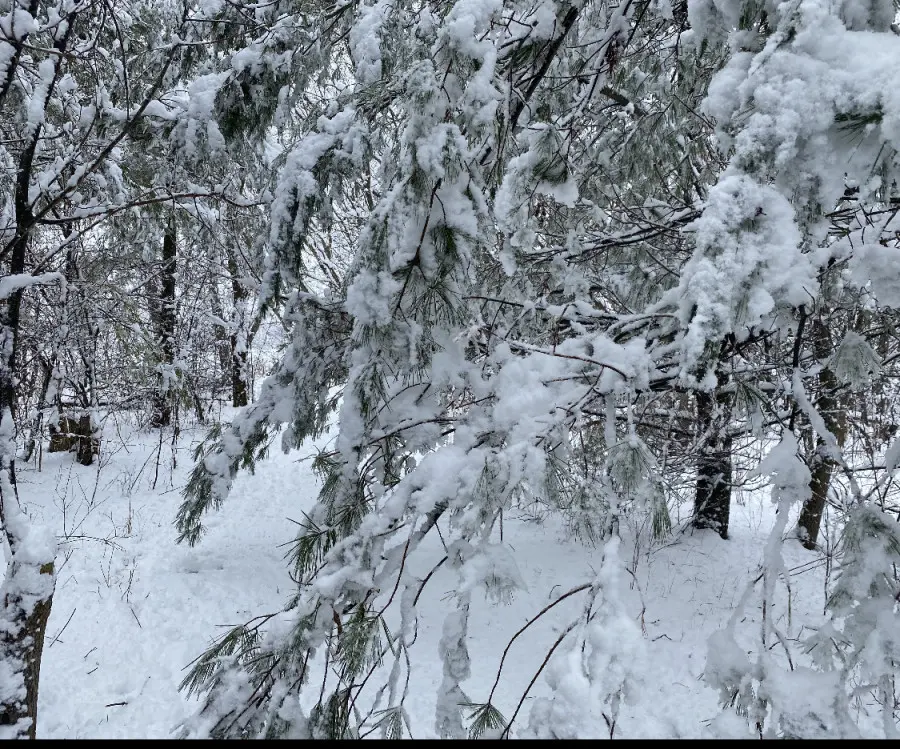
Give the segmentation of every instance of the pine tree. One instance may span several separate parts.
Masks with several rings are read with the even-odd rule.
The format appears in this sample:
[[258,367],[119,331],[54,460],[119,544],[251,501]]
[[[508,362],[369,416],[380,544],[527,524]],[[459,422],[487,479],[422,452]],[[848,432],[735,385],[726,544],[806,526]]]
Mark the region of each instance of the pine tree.
[[[202,448],[176,522],[183,541],[198,542],[205,511],[222,506],[238,470],[251,467],[280,430],[285,450],[323,433],[334,417],[337,440],[314,461],[323,484],[317,503],[305,517],[291,557],[298,588],[284,610],[262,622],[235,630],[202,657],[184,686],[206,695],[195,732],[219,737],[399,735],[405,727],[406,674],[421,583],[407,572],[440,523],[447,568],[458,576],[454,610],[444,623],[436,732],[461,738],[467,705],[480,730],[503,722],[494,703],[472,703],[461,687],[472,667],[466,641],[475,588],[513,590],[518,576],[512,565],[498,565],[493,530],[504,511],[525,500],[560,510],[597,541],[615,533],[621,518],[655,509],[662,533],[661,486],[634,466],[671,465],[693,474],[697,524],[726,535],[730,488],[743,466],[734,456],[738,437],[784,435],[785,462],[774,472],[777,498],[807,499],[812,477],[797,456],[796,429],[819,435],[834,466],[846,467],[836,438],[805,395],[822,362],[804,337],[806,321],[819,302],[827,270],[840,263],[864,286],[881,252],[829,232],[848,179],[873,185],[894,175],[894,101],[883,94],[892,60],[883,3],[863,13],[802,0],[781,3],[699,2],[677,7],[647,2],[460,0],[452,3],[375,0],[348,4],[276,2],[233,31],[231,5],[209,10],[219,27],[214,109],[223,137],[261,143],[273,132],[287,144],[270,203],[260,307],[283,297],[291,330],[284,357],[253,403]],[[757,664],[709,671],[763,732],[805,736],[821,729],[820,714],[787,704],[767,648],[780,636],[768,623]],[[770,606],[779,579],[785,504],[763,569],[764,601]],[[310,269],[335,239],[351,259],[325,284]],[[681,421],[693,396],[699,424],[678,425],[685,439],[667,443],[659,431]],[[301,711],[311,669],[332,673]],[[864,63],[863,40],[886,48],[876,63]],[[863,133],[863,145],[850,147],[842,135],[849,125]],[[389,630],[384,613],[393,606],[402,624]],[[872,287],[886,299],[893,288],[878,281]],[[336,216],[355,227],[342,234]]]

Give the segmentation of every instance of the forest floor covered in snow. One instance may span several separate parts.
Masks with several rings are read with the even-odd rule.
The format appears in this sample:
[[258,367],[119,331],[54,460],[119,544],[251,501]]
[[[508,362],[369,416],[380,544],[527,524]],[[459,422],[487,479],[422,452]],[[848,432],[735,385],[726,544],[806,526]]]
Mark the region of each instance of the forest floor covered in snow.
[[[189,665],[225,628],[282,608],[293,589],[284,557],[303,511],[313,504],[318,488],[304,449],[286,456],[275,449],[253,475],[241,474],[224,509],[208,517],[208,531],[195,548],[176,544],[173,520],[202,430],[183,430],[174,449],[169,434],[161,446],[156,435],[107,421],[100,465],[81,467],[71,454],[43,454],[40,472],[34,463],[19,467],[20,497],[32,515],[55,527],[60,543],[58,584],[46,638],[41,676],[38,736],[46,738],[166,738],[199,707],[177,689]],[[645,677],[631,704],[624,705],[615,732],[617,737],[699,737],[710,734],[710,724],[720,713],[717,696],[702,679],[709,636],[726,623],[758,571],[765,542],[776,517],[764,490],[733,503],[731,539],[723,541],[710,532],[692,533],[678,524],[669,539],[644,548],[624,533],[621,551],[627,607],[643,630],[647,658],[640,667]],[[528,620],[567,590],[592,579],[600,560],[601,549],[575,541],[560,519],[522,511],[504,519],[503,542],[514,555],[527,588],[508,601],[492,602],[476,593],[469,630],[472,676],[463,688],[473,703],[487,702],[507,642]],[[435,698],[441,675],[438,642],[455,581],[451,573],[438,568],[423,594],[408,708],[413,738],[433,737]],[[544,615],[510,646],[493,703],[509,719],[557,636],[582,610],[583,599],[573,596]],[[785,561],[792,571],[790,600],[773,612],[790,646],[799,652],[800,622],[821,621],[825,560],[790,540],[784,544]],[[761,612],[752,595],[736,626],[751,651]],[[515,725],[525,727],[530,702],[548,691],[542,675],[526,697]],[[438,538],[417,561],[423,578],[443,554]]]

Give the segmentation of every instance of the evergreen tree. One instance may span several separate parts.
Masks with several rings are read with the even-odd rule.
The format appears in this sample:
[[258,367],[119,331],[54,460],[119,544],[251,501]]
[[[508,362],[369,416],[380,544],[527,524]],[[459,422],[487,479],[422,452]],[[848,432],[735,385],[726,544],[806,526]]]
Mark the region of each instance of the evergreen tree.
[[[833,4],[812,0],[667,3],[548,0],[377,0],[335,4],[284,0],[258,8],[250,21],[235,4],[203,6],[215,34],[206,72],[222,137],[259,144],[276,137],[286,144],[270,202],[260,308],[283,296],[291,330],[284,356],[254,402],[202,448],[176,521],[182,540],[199,541],[204,512],[222,505],[239,469],[253,467],[279,429],[285,450],[323,433],[336,413],[337,440],[314,462],[323,482],[318,501],[305,518],[291,556],[298,589],[282,611],[232,631],[200,659],[184,686],[207,696],[195,731],[217,737],[401,735],[406,724],[405,686],[421,585],[408,571],[440,524],[448,568],[458,576],[454,609],[443,626],[436,731],[446,737],[463,737],[467,703],[479,730],[503,723],[493,703],[472,703],[461,687],[469,675],[468,626],[476,587],[510,594],[520,577],[492,534],[504,511],[526,500],[558,509],[596,540],[615,534],[623,518],[653,513],[658,534],[667,530],[656,466],[677,466],[694,476],[695,524],[727,536],[731,489],[746,466],[739,439],[782,437],[775,464],[767,463],[780,513],[762,566],[763,607],[774,605],[777,580],[787,580],[780,551],[790,505],[826,499],[831,473],[808,471],[794,432],[809,436],[822,462],[854,482],[835,427],[806,395],[811,385],[830,395],[824,336],[808,337],[809,316],[826,314],[833,272],[857,289],[868,285],[881,306],[894,305],[896,261],[883,250],[895,227],[886,216],[872,244],[867,223],[836,233],[834,212],[851,184],[859,185],[859,222],[868,203],[885,203],[896,173],[897,105],[888,90],[897,55],[889,2]],[[786,699],[813,676],[797,668],[784,678],[768,648],[783,637],[767,619],[756,665],[727,658],[738,651],[723,638],[707,675],[764,735],[814,735],[847,722]],[[856,378],[866,351],[850,340],[828,363],[837,377]],[[322,280],[312,271],[336,241],[347,259]],[[310,672],[331,673],[305,701]],[[684,437],[678,442],[659,437],[675,424]]]

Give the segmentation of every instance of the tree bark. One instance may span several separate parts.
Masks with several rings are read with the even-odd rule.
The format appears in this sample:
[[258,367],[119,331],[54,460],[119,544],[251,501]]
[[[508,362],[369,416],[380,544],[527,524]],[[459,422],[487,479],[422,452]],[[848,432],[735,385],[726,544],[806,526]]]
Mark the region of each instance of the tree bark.
[[159,298],[155,316],[156,335],[159,347],[159,360],[160,368],[159,387],[154,395],[150,425],[154,428],[161,428],[169,426],[172,420],[172,396],[170,379],[175,357],[176,299],[175,301],[177,249],[174,221],[170,221],[163,238],[162,261]]
[[247,354],[246,350],[236,347],[236,336],[232,335],[232,405],[235,407],[243,407],[248,405],[248,389],[246,380]]
[[8,567],[2,591],[2,626],[0,630],[0,655],[7,664],[17,687],[8,698],[0,702],[0,738],[36,738],[39,683],[42,653],[47,625],[51,611],[55,579],[54,565],[52,561],[41,564],[29,560],[20,561],[16,552],[19,544],[13,544],[13,559]]
[[229,274],[231,279],[233,307],[233,324],[230,336],[232,393],[232,406],[237,407],[245,407],[248,403],[247,371],[248,355],[248,343],[246,333],[242,338],[240,334],[245,325],[245,312],[244,305],[247,293],[238,276],[238,266],[233,251],[229,249],[227,259]]
[[728,537],[732,478],[732,439],[724,433],[727,426],[726,412],[728,404],[727,395],[698,391],[696,395],[697,417],[701,440],[697,462],[697,475],[693,523],[694,528],[715,530],[724,540]]
[[[817,548],[817,542],[830,483],[835,467],[833,459],[828,456],[826,450],[826,443],[822,435],[817,435],[816,446],[811,462],[810,496],[802,507],[798,522],[798,536],[805,549],[813,550]],[[838,383],[832,371],[826,367],[821,370],[818,376],[820,393],[816,403],[816,409],[823,420],[827,429],[835,436],[839,446],[843,446],[846,435],[846,427],[839,411],[839,404],[835,395]],[[817,320],[812,329],[813,347],[817,360],[822,361],[830,355],[833,347],[828,329],[821,320]]]

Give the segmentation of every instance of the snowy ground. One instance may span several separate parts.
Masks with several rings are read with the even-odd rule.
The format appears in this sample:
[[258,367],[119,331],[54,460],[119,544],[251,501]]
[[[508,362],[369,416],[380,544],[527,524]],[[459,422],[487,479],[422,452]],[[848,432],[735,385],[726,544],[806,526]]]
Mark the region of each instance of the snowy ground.
[[[40,473],[33,464],[20,469],[21,496],[34,515],[55,526],[60,538],[59,581],[47,634],[41,678],[38,737],[48,738],[162,738],[198,707],[176,690],[186,667],[226,625],[241,623],[259,614],[278,610],[290,594],[290,583],[283,554],[297,527],[292,523],[314,499],[318,487],[301,452],[286,456],[275,451],[253,476],[241,476],[225,509],[208,517],[208,532],[196,549],[176,545],[173,520],[199,432],[183,432],[175,451],[168,442],[160,449],[153,436],[108,423],[101,467],[81,467],[68,455],[44,455]],[[717,695],[702,682],[708,636],[727,620],[757,568],[774,515],[764,494],[732,507],[732,538],[726,542],[711,534],[677,534],[656,550],[632,549],[626,541],[621,554],[639,582],[628,593],[628,604],[639,624],[642,606],[648,653],[647,679],[634,705],[625,707],[615,733],[622,737],[700,737],[718,712]],[[503,538],[515,556],[528,587],[508,603],[474,605],[471,632],[472,678],[463,686],[472,702],[486,702],[506,642],[526,621],[563,591],[591,579],[601,552],[573,541],[558,520],[506,519]],[[411,701],[407,702],[414,738],[433,736],[435,694],[441,675],[437,644],[453,578],[440,569],[424,592]],[[575,595],[537,623],[511,647],[494,702],[508,719],[557,634],[580,610],[583,600]],[[784,604],[776,614],[789,640],[800,635],[798,622],[821,619],[824,572],[816,557],[790,541],[784,551],[793,572],[790,613]],[[752,598],[739,629],[753,637],[758,606]],[[539,678],[516,722],[524,728],[531,699],[547,692]],[[422,575],[444,552],[437,546],[421,558]]]

